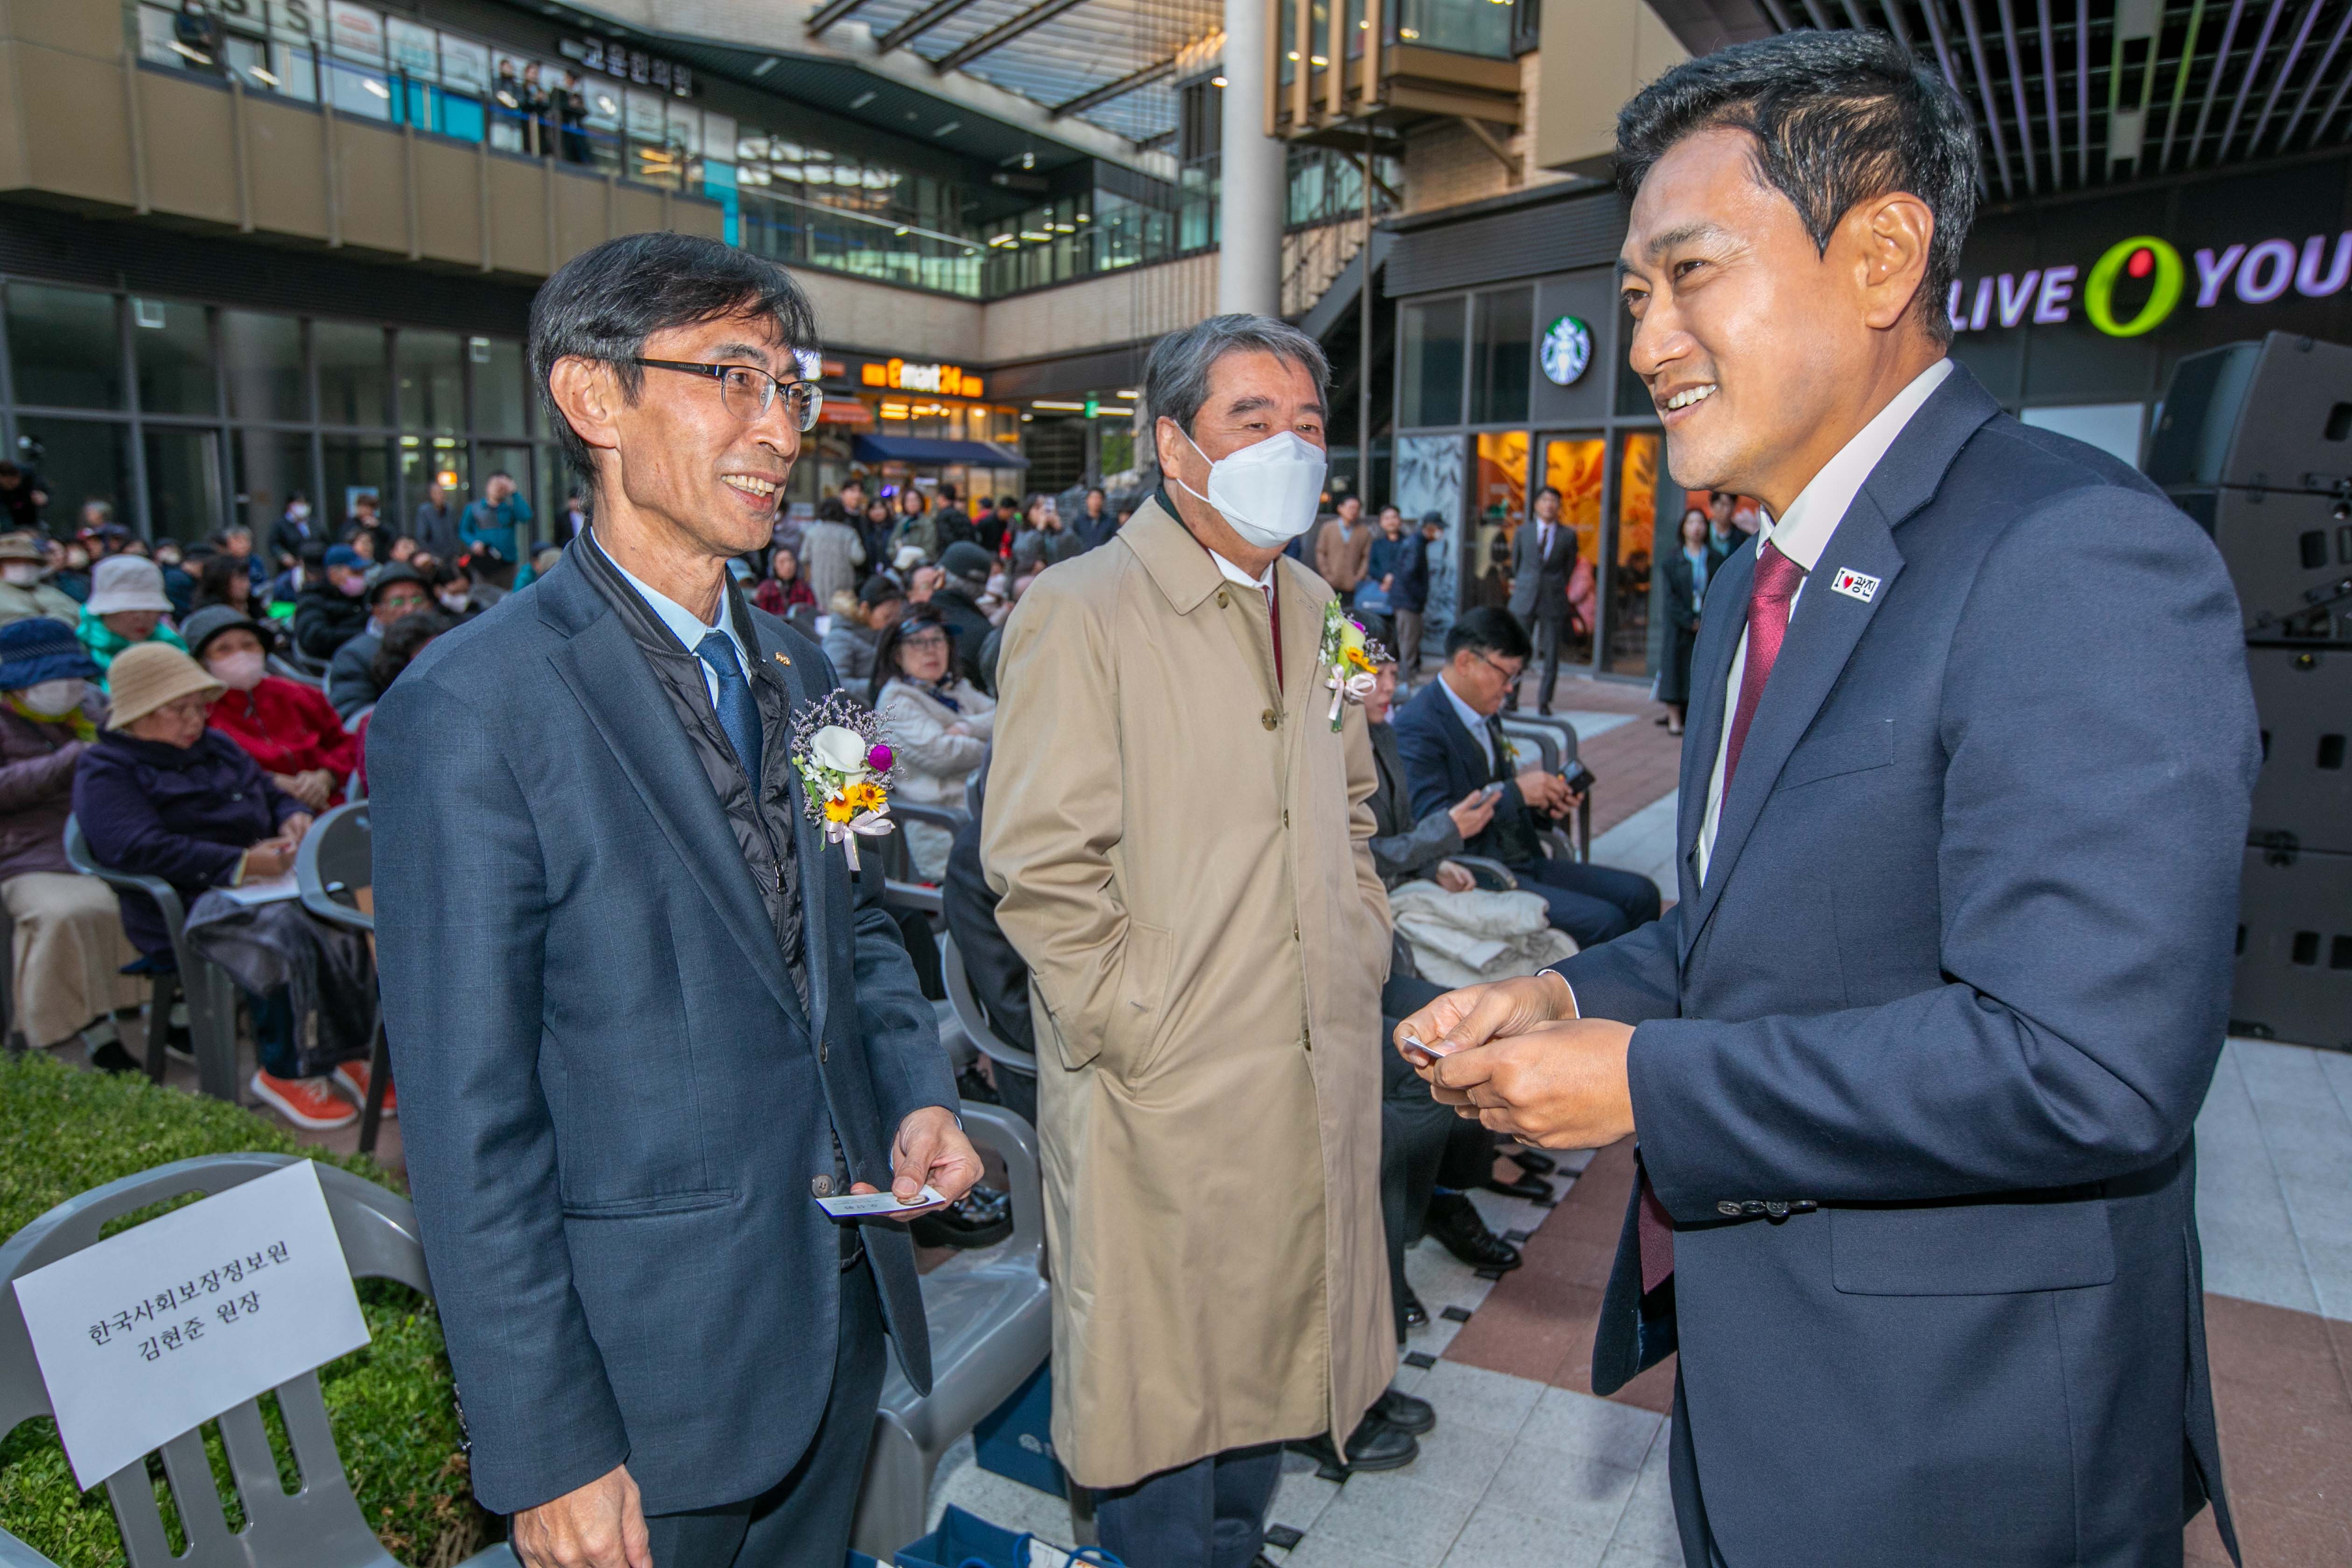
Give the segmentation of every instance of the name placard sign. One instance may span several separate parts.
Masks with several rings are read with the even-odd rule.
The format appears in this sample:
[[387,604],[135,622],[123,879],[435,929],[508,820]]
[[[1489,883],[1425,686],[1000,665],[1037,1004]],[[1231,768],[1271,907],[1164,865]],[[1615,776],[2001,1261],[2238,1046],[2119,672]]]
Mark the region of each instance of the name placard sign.
[[15,1289],[77,1483],[86,1489],[204,1421],[367,1343],[369,1337],[315,1167],[306,1159],[123,1232],[16,1279]]

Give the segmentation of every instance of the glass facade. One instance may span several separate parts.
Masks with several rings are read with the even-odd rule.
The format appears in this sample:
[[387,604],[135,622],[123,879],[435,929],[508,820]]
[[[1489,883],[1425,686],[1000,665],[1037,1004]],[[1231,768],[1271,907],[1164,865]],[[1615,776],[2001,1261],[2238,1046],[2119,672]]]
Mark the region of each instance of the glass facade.
[[521,344],[515,340],[224,308],[10,279],[0,279],[0,351],[8,370],[0,421],[7,452],[40,475],[50,499],[44,520],[54,533],[70,530],[86,500],[106,501],[123,523],[152,537],[196,538],[236,521],[264,535],[296,492],[313,500],[317,515],[340,528],[361,493],[375,496],[388,522],[404,523],[436,478],[464,500],[487,443],[496,439],[497,465],[532,474],[534,508],[560,480],[552,451],[535,440]]
[[[1399,301],[1396,406],[1400,457],[1397,495],[1437,503],[1453,538],[1459,609],[1507,604],[1512,537],[1532,514],[1533,494],[1547,484],[1561,493],[1560,521],[1576,533],[1579,563],[1567,590],[1581,630],[1563,653],[1599,673],[1643,679],[1659,653],[1651,566],[1659,517],[1671,517],[1682,496],[1664,468],[1663,437],[1646,395],[1636,413],[1614,396],[1613,367],[1622,360],[1626,323],[1595,319],[1590,375],[1553,384],[1537,363],[1538,323],[1561,312],[1571,289],[1591,287],[1598,275],[1563,274],[1554,278]],[[1443,480],[1449,472],[1463,476],[1458,490]]]

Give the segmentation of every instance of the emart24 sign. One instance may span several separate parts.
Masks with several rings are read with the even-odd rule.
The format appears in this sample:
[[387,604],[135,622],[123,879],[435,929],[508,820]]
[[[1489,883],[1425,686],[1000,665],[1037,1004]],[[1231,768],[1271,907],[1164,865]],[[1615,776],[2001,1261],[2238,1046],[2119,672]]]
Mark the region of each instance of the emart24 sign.
[[2336,295],[2352,282],[2352,230],[2333,237],[2314,235],[2299,243],[2283,237],[2194,250],[2187,259],[2168,240],[2145,234],[2117,241],[2084,270],[2073,264],[1955,280],[1947,307],[1956,332],[2065,323],[2078,308],[2097,331],[2116,338],[2137,337],[2157,330],[2188,302],[2198,310],[2212,308],[2228,297],[2248,305],[2266,305],[2290,294],[2316,299]]

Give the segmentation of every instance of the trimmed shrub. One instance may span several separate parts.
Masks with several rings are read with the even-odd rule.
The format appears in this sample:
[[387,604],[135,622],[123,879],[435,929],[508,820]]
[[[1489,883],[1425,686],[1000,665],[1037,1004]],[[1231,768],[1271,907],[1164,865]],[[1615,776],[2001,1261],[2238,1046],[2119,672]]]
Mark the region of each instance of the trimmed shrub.
[[[320,1370],[319,1377],[341,1457],[362,1511],[389,1552],[414,1568],[448,1568],[496,1536],[499,1526],[473,1502],[438,1321],[430,1301],[387,1281],[363,1281],[357,1287],[373,1342]],[[169,1163],[205,1154],[254,1151],[307,1155],[396,1190],[399,1184],[370,1159],[332,1154],[299,1143],[274,1124],[226,1103],[149,1085],[142,1078],[79,1071],[37,1052],[0,1061],[0,1237],[8,1237],[59,1203],[109,1182]],[[104,1489],[79,1490],[50,1421],[43,1417],[0,1436],[0,1525],[66,1568],[111,1568],[125,1553]],[[288,1488],[297,1484],[273,1398],[262,1405]],[[225,1501],[235,1498],[216,1431],[208,1425],[205,1435]],[[159,1466],[150,1459],[174,1551],[184,1547]],[[113,1230],[152,1216],[140,1214],[118,1222]],[[231,1525],[242,1522],[232,1501]]]

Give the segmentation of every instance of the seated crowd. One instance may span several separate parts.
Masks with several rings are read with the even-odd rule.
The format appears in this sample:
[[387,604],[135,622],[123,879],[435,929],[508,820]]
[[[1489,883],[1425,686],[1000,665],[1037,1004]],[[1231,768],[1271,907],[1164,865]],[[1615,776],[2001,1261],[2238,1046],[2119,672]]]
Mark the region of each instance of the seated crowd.
[[[71,813],[100,864],[168,881],[191,910],[205,893],[285,877],[315,816],[366,793],[366,735],[373,705],[433,637],[494,605],[516,585],[525,513],[468,516],[456,559],[439,559],[409,536],[387,539],[369,509],[344,541],[279,539],[275,571],[236,529],[185,561],[101,525],[62,546],[31,534],[0,535],[0,895],[14,923],[15,1026],[35,1046],[79,1041],[100,1068],[135,1070],[115,1026],[140,1010],[143,975],[178,962],[152,902],[71,872],[62,840]],[[877,710],[895,747],[898,801],[960,814],[960,830],[909,819],[884,848],[894,876],[940,885],[946,923],[992,1032],[1024,1051],[1032,1047],[1026,969],[998,929],[978,855],[1001,626],[1039,571],[1110,541],[1131,510],[1091,490],[1069,523],[1045,495],[963,510],[951,488],[869,497],[853,482],[807,521],[779,523],[773,548],[740,563],[736,591],[818,641],[842,686]],[[1498,721],[1530,653],[1525,630],[1503,611],[1476,610],[1458,617],[1444,639],[1444,664],[1400,710],[1397,665],[1383,661],[1366,705],[1377,770],[1372,853],[1384,883],[1428,897],[1473,894],[1480,879],[1456,858],[1500,864],[1575,942],[1600,942],[1659,913],[1649,879],[1550,854],[1545,834],[1579,804],[1567,781],[1515,752]],[[1476,1269],[1517,1268],[1519,1251],[1489,1229],[1465,1194],[1482,1185],[1533,1196],[1550,1163],[1526,1150],[1498,1172],[1495,1137],[1432,1100],[1382,1037],[1365,1042],[1385,1063],[1381,1193],[1399,1337],[1427,1320],[1402,1271],[1405,1249],[1423,1234]],[[368,1089],[365,1058],[322,1063],[296,1050],[297,1021],[284,986],[243,994],[259,1062],[249,1091],[296,1126],[317,1131],[350,1122]],[[1010,1227],[1003,1195],[982,1190],[919,1227],[926,1242],[985,1246]],[[1374,1412],[1349,1441],[1346,1461],[1362,1469],[1409,1463],[1415,1440]],[[1383,997],[1384,1028],[1439,994],[1401,934]],[[962,1087],[1034,1118],[1034,1078],[998,1063],[964,1062]],[[900,921],[927,992],[945,996],[929,920],[909,909]],[[1395,591],[1398,569],[1376,540],[1365,583]],[[166,1019],[167,1044],[184,1047],[187,1031]],[[418,526],[446,522],[437,497]]]

